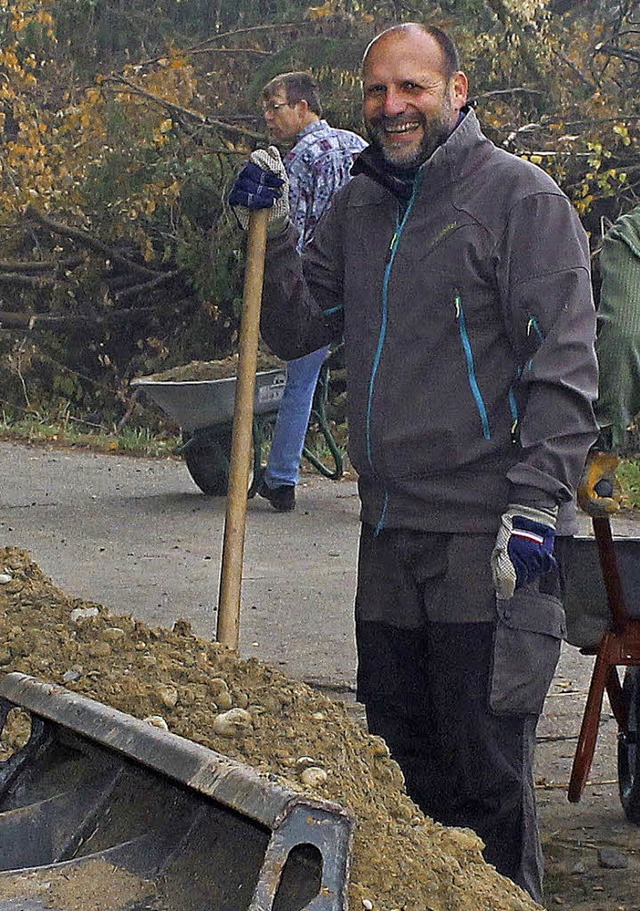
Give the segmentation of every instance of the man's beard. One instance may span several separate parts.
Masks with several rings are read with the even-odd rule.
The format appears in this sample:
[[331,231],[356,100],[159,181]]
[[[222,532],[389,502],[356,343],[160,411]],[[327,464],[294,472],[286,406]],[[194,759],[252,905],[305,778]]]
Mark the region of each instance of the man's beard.
[[[447,104],[438,116],[427,117],[423,114],[414,114],[409,117],[405,114],[392,118],[380,117],[373,121],[365,121],[365,127],[370,144],[386,162],[399,170],[412,170],[420,166],[432,155],[435,150],[447,140],[452,131],[451,122],[451,112]],[[386,141],[385,127],[400,124],[404,122],[418,122],[422,130],[422,137],[419,146],[405,149],[400,144],[396,147]]]

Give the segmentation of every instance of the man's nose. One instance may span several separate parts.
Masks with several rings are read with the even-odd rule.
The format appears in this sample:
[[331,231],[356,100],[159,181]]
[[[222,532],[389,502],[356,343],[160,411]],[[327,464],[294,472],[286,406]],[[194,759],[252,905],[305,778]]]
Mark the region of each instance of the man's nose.
[[385,95],[383,108],[385,116],[395,116],[401,113],[403,113],[406,107],[406,101],[402,92],[399,92],[392,88],[388,88]]

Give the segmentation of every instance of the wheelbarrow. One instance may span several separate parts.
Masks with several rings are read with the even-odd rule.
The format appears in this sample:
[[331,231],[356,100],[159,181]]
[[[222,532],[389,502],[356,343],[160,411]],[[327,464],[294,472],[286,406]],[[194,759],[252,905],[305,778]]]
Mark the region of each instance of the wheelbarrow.
[[[594,537],[578,536],[571,541],[572,552],[568,564],[565,604],[569,642],[579,647],[583,654],[596,656],[568,789],[569,802],[579,802],[586,783],[594,754],[604,694],[606,691],[618,729],[617,759],[619,793],[626,819],[640,826],[640,537],[613,537],[608,518],[593,518]],[[619,666],[626,668],[622,683],[618,671]]]
[[[183,444],[179,447],[192,479],[206,496],[225,496],[228,490],[232,429],[236,384],[236,377],[195,381],[160,381],[146,376],[132,379],[131,385],[136,391],[141,390],[167,413],[181,428]],[[325,477],[337,480],[344,474],[343,455],[333,435],[327,413],[330,378],[329,362],[322,365],[314,396],[308,431],[302,455]],[[286,381],[286,367],[256,373],[253,430],[253,473],[248,495],[254,497],[263,469],[263,453],[272,435]],[[314,437],[319,437],[329,454],[323,458],[314,444]]]
[[85,893],[101,899],[100,907],[114,911],[346,911],[349,867],[354,820],[349,812],[336,804],[297,793],[244,764],[205,747],[60,687],[19,673],[9,673],[0,684],[0,732],[12,710],[28,714],[28,741],[0,764],[0,911],[72,911]]

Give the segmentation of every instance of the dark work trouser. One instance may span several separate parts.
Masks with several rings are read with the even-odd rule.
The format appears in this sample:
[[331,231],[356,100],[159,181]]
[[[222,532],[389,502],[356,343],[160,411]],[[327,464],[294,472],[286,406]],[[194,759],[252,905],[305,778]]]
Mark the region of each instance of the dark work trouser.
[[[472,828],[486,844],[484,858],[538,900],[542,900],[542,858],[537,824],[533,776],[533,762],[538,711],[493,711],[489,702],[496,655],[497,619],[451,622],[428,619],[428,604],[438,604],[443,588],[451,599],[457,586],[466,588],[460,599],[468,603],[475,587],[480,601],[495,602],[491,592],[485,592],[487,579],[460,574],[460,565],[455,566],[460,582],[447,578],[450,561],[446,560],[447,535],[422,536],[435,543],[435,550],[388,546],[365,527],[361,541],[356,612],[356,633],[358,653],[358,697],[365,705],[370,732],[383,736],[404,774],[408,793],[426,814],[446,825]],[[416,605],[424,607],[422,621],[416,626]],[[541,684],[545,693],[550,678]]]

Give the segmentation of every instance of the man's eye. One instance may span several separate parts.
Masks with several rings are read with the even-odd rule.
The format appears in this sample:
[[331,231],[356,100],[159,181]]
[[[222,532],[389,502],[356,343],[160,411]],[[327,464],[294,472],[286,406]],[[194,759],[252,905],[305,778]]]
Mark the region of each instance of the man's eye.
[[365,92],[366,96],[375,96],[384,94],[385,90],[385,87],[381,85],[374,85],[366,87]]

